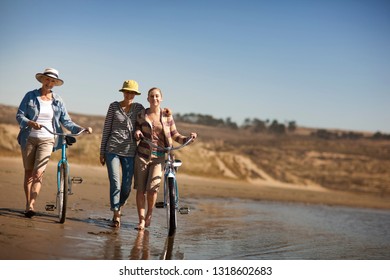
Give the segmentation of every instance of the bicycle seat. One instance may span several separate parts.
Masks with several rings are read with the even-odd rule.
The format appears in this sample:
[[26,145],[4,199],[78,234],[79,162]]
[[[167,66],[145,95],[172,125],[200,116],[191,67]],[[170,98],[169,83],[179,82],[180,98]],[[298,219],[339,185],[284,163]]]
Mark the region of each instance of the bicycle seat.
[[65,139],[68,146],[72,146],[71,145],[76,142],[76,138],[71,136],[66,136]]

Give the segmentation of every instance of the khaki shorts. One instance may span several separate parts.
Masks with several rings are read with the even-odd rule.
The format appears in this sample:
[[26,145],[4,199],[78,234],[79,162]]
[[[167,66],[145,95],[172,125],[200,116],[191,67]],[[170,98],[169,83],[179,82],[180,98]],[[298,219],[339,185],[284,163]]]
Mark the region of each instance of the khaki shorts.
[[162,180],[162,176],[165,159],[165,157],[161,157],[152,159],[148,162],[144,159],[136,155],[134,169],[135,167],[134,176],[134,189],[137,189],[139,191],[158,191]]
[[25,149],[22,149],[22,154],[24,169],[27,170],[44,171],[48,163],[53,149],[54,143],[54,138],[46,138],[42,139],[33,137],[29,137]]

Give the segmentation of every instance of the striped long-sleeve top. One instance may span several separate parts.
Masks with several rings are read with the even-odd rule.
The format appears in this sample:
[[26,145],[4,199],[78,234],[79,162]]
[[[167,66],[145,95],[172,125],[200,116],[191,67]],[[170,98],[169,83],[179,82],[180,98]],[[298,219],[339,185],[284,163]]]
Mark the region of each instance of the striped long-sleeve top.
[[137,143],[135,139],[133,134],[135,130],[135,124],[138,113],[145,107],[141,104],[137,103],[132,104],[128,114],[123,111],[119,103],[120,102],[115,101],[109,105],[104,125],[100,149],[100,155],[104,155],[106,153],[112,153],[123,156],[134,156],[137,148]]

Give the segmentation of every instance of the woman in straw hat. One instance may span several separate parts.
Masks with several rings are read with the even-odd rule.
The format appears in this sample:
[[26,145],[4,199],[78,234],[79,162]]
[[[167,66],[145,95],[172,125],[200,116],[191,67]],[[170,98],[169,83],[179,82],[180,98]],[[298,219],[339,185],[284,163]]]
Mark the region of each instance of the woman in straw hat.
[[[158,151],[145,142],[141,140],[138,146],[135,162],[135,179],[134,187],[137,191],[136,197],[137,207],[139,218],[138,230],[142,230],[146,227],[150,226],[152,217],[153,209],[156,202],[158,190],[161,182],[163,167],[165,159],[165,154]],[[137,116],[135,136],[138,141],[144,136],[158,146],[172,146],[173,141],[183,144],[187,139],[192,138],[194,141],[197,137],[197,133],[192,133],[187,137],[182,135],[178,132],[172,115],[170,109],[161,109],[160,105],[162,101],[162,93],[160,89],[154,87],[149,90],[147,99],[150,105],[150,107],[141,111]]]
[[[136,116],[144,107],[139,103],[134,102],[135,96],[141,94],[138,89],[138,83],[133,80],[126,80],[119,91],[123,93],[123,101],[116,101],[110,104],[106,115],[102,137],[100,151],[100,161],[102,165],[106,164],[107,168],[110,185],[110,208],[113,213],[113,218],[111,224],[112,227],[120,227],[121,208],[126,202],[130,194],[133,174],[134,172],[134,159],[137,143],[133,138]],[[122,178],[119,177],[122,172]]]
[[[42,124],[58,133],[63,133],[61,126],[62,125],[73,133],[79,133],[83,128],[72,121],[60,96],[52,91],[54,86],[61,86],[64,82],[59,77],[58,70],[51,68],[46,68],[43,73],[37,73],[35,77],[42,85],[40,89],[36,89],[29,92],[25,95],[21,102],[17,112],[16,117],[20,127],[20,131],[18,135],[18,141],[21,147],[24,169],[25,169],[24,188],[26,199],[26,205],[25,216],[30,218],[36,214],[34,206],[42,186],[43,175],[52,152],[61,148],[61,143],[55,144],[54,136],[44,129],[42,129]],[[92,128],[89,127],[85,129],[92,134]]]

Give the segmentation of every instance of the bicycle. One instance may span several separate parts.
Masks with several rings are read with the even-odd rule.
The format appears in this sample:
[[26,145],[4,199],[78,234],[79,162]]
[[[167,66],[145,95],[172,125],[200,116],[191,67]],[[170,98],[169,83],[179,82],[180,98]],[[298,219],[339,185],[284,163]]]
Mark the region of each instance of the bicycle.
[[144,137],[140,138],[151,146],[167,154],[167,158],[165,162],[164,173],[164,182],[163,186],[164,192],[163,201],[156,203],[156,208],[166,208],[167,218],[167,222],[168,236],[172,236],[175,234],[177,226],[177,217],[176,212],[179,212],[181,214],[188,214],[190,211],[189,207],[179,207],[179,191],[176,176],[178,169],[182,164],[182,161],[174,159],[173,151],[178,150],[190,144],[193,140],[192,138],[188,139],[185,143],[179,146],[175,147],[160,147]]
[[61,158],[58,163],[57,168],[57,187],[56,204],[46,204],[45,208],[47,212],[48,211],[53,211],[57,208],[58,212],[59,223],[64,223],[66,219],[66,209],[67,205],[68,195],[72,195],[72,183],[81,184],[83,180],[81,177],[70,177],[69,172],[69,165],[66,152],[68,147],[75,143],[76,139],[75,137],[80,135],[86,131],[86,129],[82,129],[81,131],[76,134],[72,134],[58,133],[52,131],[45,126],[41,126],[45,129],[52,134],[60,137],[61,144]]

